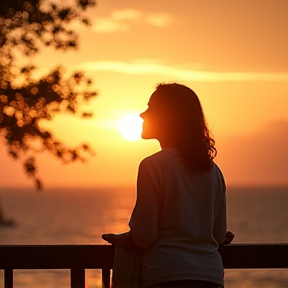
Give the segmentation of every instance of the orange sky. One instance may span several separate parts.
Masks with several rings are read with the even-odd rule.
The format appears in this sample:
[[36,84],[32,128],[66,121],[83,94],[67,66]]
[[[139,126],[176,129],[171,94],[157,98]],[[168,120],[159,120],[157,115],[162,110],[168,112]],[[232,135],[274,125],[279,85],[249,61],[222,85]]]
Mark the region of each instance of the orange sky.
[[[142,158],[160,149],[156,140],[130,142],[122,138],[117,131],[117,124],[123,115],[133,112],[138,113],[145,110],[150,95],[158,82],[175,81],[188,85],[197,93],[201,101],[211,129],[215,136],[219,154],[215,160],[222,168],[228,185],[288,185],[288,36],[288,0],[216,0],[149,1],[115,0],[98,0],[98,6],[89,13],[94,25],[89,29],[74,25],[81,35],[78,52],[60,53],[47,49],[32,60],[44,69],[61,64],[70,70],[81,69],[93,79],[95,89],[99,92],[99,96],[91,102],[88,108],[94,110],[95,116],[92,120],[80,120],[74,117],[62,116],[56,117],[50,127],[57,137],[72,145],[76,145],[83,141],[90,143],[97,153],[87,164],[75,164],[64,166],[56,160],[44,154],[38,160],[39,172],[46,187],[63,186],[100,186],[135,185],[138,165]],[[0,187],[15,186],[21,187],[25,186],[32,187],[32,183],[25,177],[21,164],[8,158],[5,147],[1,143],[0,152],[1,164]]]

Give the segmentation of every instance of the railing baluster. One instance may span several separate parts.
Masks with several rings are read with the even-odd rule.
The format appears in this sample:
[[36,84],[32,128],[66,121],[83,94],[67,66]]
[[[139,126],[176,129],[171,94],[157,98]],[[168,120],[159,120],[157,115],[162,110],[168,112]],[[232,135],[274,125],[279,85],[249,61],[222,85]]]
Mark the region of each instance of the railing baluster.
[[74,269],[76,268],[71,268],[70,273],[71,273],[70,278],[71,284],[71,288],[85,288],[85,269],[79,269],[81,268]]
[[102,287],[105,288],[110,288],[110,269],[102,269]]
[[4,272],[4,288],[13,288],[13,269],[5,269]]

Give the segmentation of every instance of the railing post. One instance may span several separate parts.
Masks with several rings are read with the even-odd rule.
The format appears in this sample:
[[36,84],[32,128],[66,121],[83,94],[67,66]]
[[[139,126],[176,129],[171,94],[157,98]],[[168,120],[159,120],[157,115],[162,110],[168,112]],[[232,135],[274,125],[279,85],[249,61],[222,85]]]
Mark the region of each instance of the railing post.
[[102,269],[102,287],[105,288],[110,288],[110,269]]
[[13,269],[5,269],[4,272],[4,288],[13,288]]
[[72,268],[71,267],[70,274],[71,272],[70,278],[71,284],[71,288],[85,288],[85,269],[77,268],[78,269]]

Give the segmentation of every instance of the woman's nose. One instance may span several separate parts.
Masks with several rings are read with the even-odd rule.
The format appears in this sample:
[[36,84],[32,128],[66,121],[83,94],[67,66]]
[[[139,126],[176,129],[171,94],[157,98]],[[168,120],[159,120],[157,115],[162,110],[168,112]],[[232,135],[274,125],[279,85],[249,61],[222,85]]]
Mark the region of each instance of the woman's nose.
[[141,113],[140,112],[140,116],[143,120],[145,116],[144,115],[146,111],[145,111]]

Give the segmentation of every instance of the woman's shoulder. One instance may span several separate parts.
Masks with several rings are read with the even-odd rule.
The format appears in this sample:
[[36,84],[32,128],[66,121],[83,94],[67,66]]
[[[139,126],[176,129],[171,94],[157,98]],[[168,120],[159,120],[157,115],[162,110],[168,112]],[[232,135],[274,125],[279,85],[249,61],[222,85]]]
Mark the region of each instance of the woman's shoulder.
[[144,158],[143,161],[147,161],[160,160],[171,158],[180,158],[181,156],[179,152],[176,149],[168,147],[167,149],[165,146],[165,148]]
[[226,186],[225,179],[221,170],[218,165],[214,162],[213,163],[213,168],[211,169],[215,169],[216,174],[218,179],[221,186],[225,188],[223,189],[226,189]]
[[146,165],[167,166],[168,163],[172,164],[172,162],[175,162],[182,161],[181,155],[180,154],[176,149],[172,148],[163,148],[163,149],[146,157],[142,160],[140,165]]
[[223,178],[224,178],[221,170],[217,164],[213,161],[213,162],[212,166],[213,164],[212,169],[215,169],[217,173],[218,174]]
[[163,154],[162,150],[160,151],[159,151],[148,156],[147,156],[143,159],[142,160],[140,164],[141,165],[149,165],[149,163],[154,163],[160,161],[158,160],[163,158],[163,157],[162,153]]

